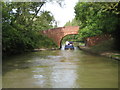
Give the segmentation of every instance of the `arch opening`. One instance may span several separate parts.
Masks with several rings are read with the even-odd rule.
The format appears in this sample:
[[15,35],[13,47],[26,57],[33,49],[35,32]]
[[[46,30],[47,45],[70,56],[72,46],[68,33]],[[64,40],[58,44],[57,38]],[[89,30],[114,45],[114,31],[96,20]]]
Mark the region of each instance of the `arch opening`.
[[62,38],[60,41],[60,48],[62,48],[62,45],[65,45],[65,42],[68,41],[76,42],[78,37],[78,34],[68,34],[63,37]]

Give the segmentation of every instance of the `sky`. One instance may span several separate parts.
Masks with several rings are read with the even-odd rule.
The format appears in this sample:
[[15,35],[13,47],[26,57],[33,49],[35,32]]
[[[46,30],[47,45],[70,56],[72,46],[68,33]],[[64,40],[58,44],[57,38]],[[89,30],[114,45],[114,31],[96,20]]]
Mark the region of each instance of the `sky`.
[[66,23],[66,22],[70,21],[75,17],[74,8],[75,4],[79,1],[77,0],[65,0],[64,3],[65,1],[65,5],[62,7],[61,8],[58,4],[54,3],[49,3],[45,4],[42,8],[42,10],[46,10],[51,12],[53,15],[58,24],[58,27],[63,27]]

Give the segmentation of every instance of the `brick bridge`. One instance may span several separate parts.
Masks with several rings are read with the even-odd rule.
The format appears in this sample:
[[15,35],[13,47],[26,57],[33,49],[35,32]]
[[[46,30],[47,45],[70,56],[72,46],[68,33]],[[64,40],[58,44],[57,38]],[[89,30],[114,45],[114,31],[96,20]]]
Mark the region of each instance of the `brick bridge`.
[[52,29],[50,29],[42,31],[42,33],[49,37],[50,38],[60,47],[61,46],[61,42],[62,38],[66,36],[67,35],[74,34],[78,34],[79,26],[67,26],[65,27],[60,27]]

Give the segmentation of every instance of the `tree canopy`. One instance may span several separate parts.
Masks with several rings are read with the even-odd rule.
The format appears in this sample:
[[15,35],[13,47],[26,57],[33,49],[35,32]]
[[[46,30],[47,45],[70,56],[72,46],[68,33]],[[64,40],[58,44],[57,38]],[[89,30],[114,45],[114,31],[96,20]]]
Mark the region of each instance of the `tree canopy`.
[[[45,36],[44,36],[38,31],[43,30],[44,30],[55,27],[53,25],[53,24],[55,21],[55,20],[52,14],[48,11],[44,11],[40,12],[41,8],[45,2],[2,2],[2,40],[3,48],[2,46],[3,55],[6,54],[13,54],[20,53],[25,51],[29,51],[35,48],[48,47],[46,48],[54,46],[56,47],[55,43],[50,39]],[[40,15],[37,14],[40,13]]]
[[75,7],[74,10],[75,8],[75,15],[76,13],[75,17],[78,22],[78,24],[80,27],[79,33],[79,37],[84,38],[92,36],[94,36],[102,34],[112,34],[112,35],[115,39],[117,49],[118,48],[117,45],[120,46],[119,41],[120,43],[120,40],[118,40],[118,37],[120,37],[119,22],[120,24],[120,2],[78,2]]

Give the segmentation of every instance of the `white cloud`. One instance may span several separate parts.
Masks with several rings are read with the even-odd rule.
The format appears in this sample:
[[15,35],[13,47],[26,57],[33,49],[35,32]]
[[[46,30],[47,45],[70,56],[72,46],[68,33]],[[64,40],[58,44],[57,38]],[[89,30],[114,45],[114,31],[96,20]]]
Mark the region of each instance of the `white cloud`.
[[69,21],[70,20],[71,21],[74,17],[75,16],[74,11],[74,7],[78,0],[65,0],[65,4],[66,4],[63,8],[58,5],[59,4],[51,3],[47,3],[42,9],[44,10],[51,11],[51,12],[54,16],[55,20],[58,21],[58,26],[61,27],[65,25],[65,23]]

